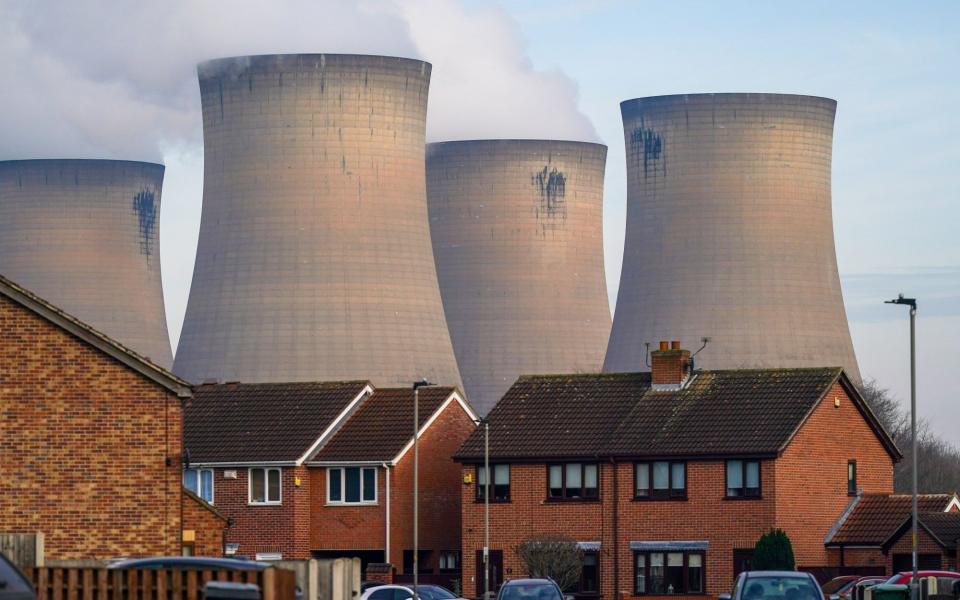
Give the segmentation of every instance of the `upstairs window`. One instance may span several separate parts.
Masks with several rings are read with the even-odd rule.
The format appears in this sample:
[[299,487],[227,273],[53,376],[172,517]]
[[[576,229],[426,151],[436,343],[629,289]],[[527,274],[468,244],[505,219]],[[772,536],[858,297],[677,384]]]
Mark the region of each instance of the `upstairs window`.
[[686,463],[681,461],[655,461],[635,463],[635,499],[686,499]]
[[[493,475],[490,487],[491,491],[490,502],[505,502],[510,500],[510,469],[508,464],[490,465]],[[484,466],[481,465],[477,467],[477,482],[476,489],[478,501],[484,501],[486,485],[486,475]]]
[[853,496],[857,495],[857,465],[856,460],[848,460],[847,473],[848,495]]
[[280,505],[282,500],[281,491],[281,468],[250,468],[248,472],[249,488],[249,503],[259,505]]
[[213,469],[185,469],[183,473],[183,486],[210,504],[214,503],[213,474]]
[[343,467],[343,468],[327,468],[327,504],[375,504],[377,500],[377,467]]
[[566,463],[548,465],[548,498],[552,500],[575,499],[596,499],[598,495],[598,464]]
[[727,460],[726,465],[726,497],[731,498],[759,498],[761,494],[760,460]]

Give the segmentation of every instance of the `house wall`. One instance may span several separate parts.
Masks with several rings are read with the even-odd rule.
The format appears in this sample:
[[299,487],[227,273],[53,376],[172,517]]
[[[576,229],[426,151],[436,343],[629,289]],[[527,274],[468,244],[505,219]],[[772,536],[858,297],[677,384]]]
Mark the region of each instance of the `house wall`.
[[326,469],[321,467],[310,468],[311,474],[311,493],[310,547],[314,550],[383,550],[385,543],[385,508],[386,472],[383,467],[377,467],[377,505],[327,505],[327,476]]
[[[918,533],[918,554],[937,554],[941,556],[939,569],[952,570],[956,568],[956,558],[952,551],[948,551],[941,547],[927,531],[920,527]],[[908,528],[888,549],[885,557],[887,572],[893,574],[893,558],[895,554],[910,554],[912,550],[912,543],[911,529]]]
[[227,520],[216,513],[202,501],[183,491],[183,528],[185,532],[190,531],[194,532],[193,552],[195,556],[204,556],[219,557],[223,555],[223,549],[224,531],[227,525]]
[[182,407],[177,396],[5,297],[0,299],[0,438],[0,530],[10,532],[44,532],[47,560],[103,559],[180,553],[181,533],[181,451]]
[[[822,566],[831,563],[823,539],[852,499],[847,492],[847,464],[850,459],[857,460],[857,485],[865,493],[893,493],[893,461],[842,386],[838,382],[823,398],[776,462],[776,526],[782,528],[790,537],[798,566]],[[834,406],[834,398],[840,398],[840,408]]]

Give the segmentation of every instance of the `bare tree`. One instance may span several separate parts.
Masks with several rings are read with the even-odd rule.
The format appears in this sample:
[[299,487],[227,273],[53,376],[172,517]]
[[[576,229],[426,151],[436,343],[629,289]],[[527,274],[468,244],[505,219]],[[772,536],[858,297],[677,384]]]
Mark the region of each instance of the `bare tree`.
[[578,583],[581,575],[583,554],[577,543],[569,538],[558,536],[543,536],[535,538],[527,539],[517,547],[517,553],[526,566],[530,577],[547,578],[553,579],[562,590],[567,591]]

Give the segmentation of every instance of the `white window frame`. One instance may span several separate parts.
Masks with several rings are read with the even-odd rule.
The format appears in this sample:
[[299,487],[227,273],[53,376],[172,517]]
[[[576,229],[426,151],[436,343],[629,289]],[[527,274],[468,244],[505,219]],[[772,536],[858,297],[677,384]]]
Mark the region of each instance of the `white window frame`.
[[[334,506],[352,506],[365,505],[370,506],[378,504],[378,467],[367,465],[343,465],[345,466],[329,467],[326,468],[326,504]],[[345,471],[352,468],[356,468],[360,470],[360,502],[350,502],[346,500],[346,482]],[[364,496],[364,484],[363,471],[368,468],[374,472],[374,500],[363,500]],[[340,471],[340,500],[332,500],[330,492],[331,488],[330,481],[331,471]]]
[[[283,493],[283,476],[282,469],[278,467],[250,467],[248,470],[248,505],[261,506],[281,505]],[[252,472],[255,470],[264,470],[264,484],[265,500],[261,502],[252,500]],[[280,483],[279,487],[280,497],[278,500],[274,501],[269,500],[269,471],[276,471],[279,473]]]
[[[213,469],[205,468],[198,468],[192,467],[183,469],[184,474],[188,471],[197,471],[197,491],[189,490],[192,492],[205,501],[212,505],[214,504],[215,496],[215,478]],[[202,497],[202,480],[203,472],[209,472],[211,481],[211,496],[210,500],[207,500]],[[190,489],[184,485],[185,489]],[[183,480],[183,474],[180,479]]]

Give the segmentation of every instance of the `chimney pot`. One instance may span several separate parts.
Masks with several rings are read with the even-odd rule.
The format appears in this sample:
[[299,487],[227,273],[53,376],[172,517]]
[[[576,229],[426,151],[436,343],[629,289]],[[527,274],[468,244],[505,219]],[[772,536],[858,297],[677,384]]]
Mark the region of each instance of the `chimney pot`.
[[680,341],[671,342],[661,341],[658,349],[651,352],[651,382],[655,390],[678,390],[683,388],[685,384],[690,378],[691,373],[689,372],[690,352],[681,348]]
[[671,349],[674,350],[680,350],[681,346],[680,341],[672,341],[671,344]]
[[659,348],[661,351],[665,351],[669,349],[669,343],[666,341],[660,341],[659,344]]

